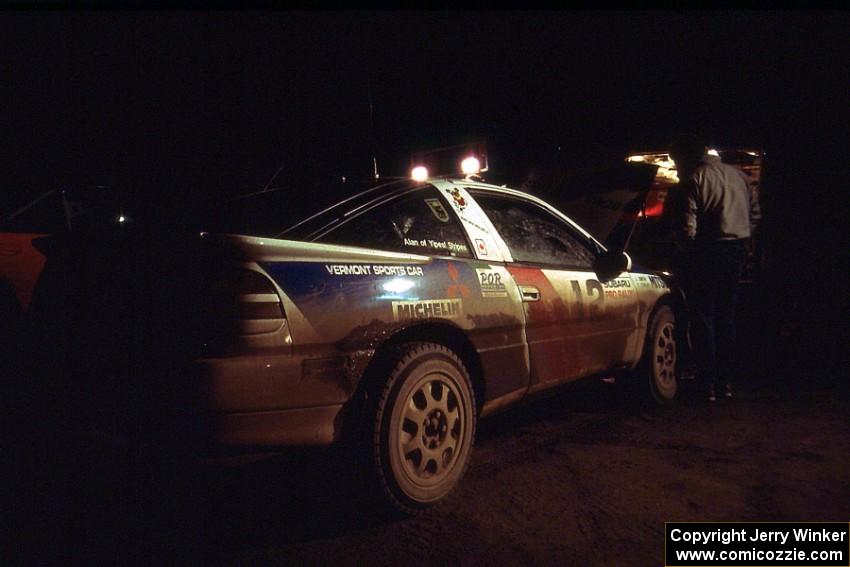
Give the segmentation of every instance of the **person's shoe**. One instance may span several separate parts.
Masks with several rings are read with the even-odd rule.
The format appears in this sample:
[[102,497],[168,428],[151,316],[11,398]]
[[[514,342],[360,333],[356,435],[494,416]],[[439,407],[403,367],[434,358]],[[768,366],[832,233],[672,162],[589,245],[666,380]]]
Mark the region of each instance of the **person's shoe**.
[[730,384],[726,384],[724,388],[724,397],[727,398],[732,398],[733,396],[732,389]]
[[715,388],[713,385],[708,387],[708,401],[710,402],[714,402],[716,401]]

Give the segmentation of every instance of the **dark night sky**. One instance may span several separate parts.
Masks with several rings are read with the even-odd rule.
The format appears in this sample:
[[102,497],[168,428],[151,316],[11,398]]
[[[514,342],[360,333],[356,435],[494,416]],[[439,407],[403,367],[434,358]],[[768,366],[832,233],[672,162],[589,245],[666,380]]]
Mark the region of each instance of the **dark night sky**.
[[374,140],[382,175],[405,175],[411,151],[487,137],[492,172],[520,178],[537,162],[621,159],[629,149],[663,148],[675,131],[695,131],[717,146],[760,145],[767,150],[762,197],[767,309],[802,313],[818,331],[811,335],[813,353],[835,343],[835,327],[846,328],[846,250],[848,90],[850,12],[658,12],[350,13],[44,12],[0,14],[0,209],[66,183],[104,183],[119,189],[135,218],[182,220],[199,202],[259,190],[282,165],[283,170],[275,185],[290,187],[294,199],[312,198],[317,175],[367,178],[371,172],[368,85],[375,105]]
[[0,87],[3,167],[0,188],[8,194],[35,194],[64,182],[110,183],[142,198],[231,194],[261,188],[281,164],[284,168],[276,184],[317,172],[366,177],[371,167],[367,85],[371,85],[375,109],[374,139],[383,175],[405,174],[410,151],[487,137],[494,168],[522,168],[560,147],[563,156],[618,156],[629,148],[663,147],[672,132],[684,129],[700,132],[715,144],[776,144],[818,117],[824,107],[839,107],[835,76],[846,70],[848,14],[791,12],[618,13],[600,12],[301,13],[179,12],[153,13],[93,12],[0,13],[0,48],[3,78]]

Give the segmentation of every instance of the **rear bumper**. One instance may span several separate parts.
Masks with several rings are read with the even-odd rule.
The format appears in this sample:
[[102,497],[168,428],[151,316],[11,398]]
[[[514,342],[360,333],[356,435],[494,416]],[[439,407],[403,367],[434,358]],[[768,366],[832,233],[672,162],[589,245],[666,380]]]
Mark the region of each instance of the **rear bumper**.
[[159,413],[155,419],[119,417],[109,412],[98,412],[72,425],[71,430],[77,441],[83,445],[111,449],[127,449],[135,443],[174,450],[184,453],[210,456],[230,453],[241,454],[247,452],[302,447],[319,447],[332,445],[338,438],[343,405],[322,406],[322,407],[228,414],[201,414],[187,411],[169,414]]
[[229,447],[307,446],[320,446],[332,444],[337,438],[337,424],[343,405],[331,405],[318,407],[212,415],[212,425],[213,441],[218,445]]
[[143,441],[199,449],[327,446],[342,437],[343,412],[356,387],[346,373],[346,357],[338,355],[324,358],[313,353],[309,356],[277,355],[250,355],[201,359],[165,370],[161,364],[158,370],[150,368],[133,378],[105,380],[93,387],[79,389],[74,411],[83,421],[105,432],[132,435]]
[[[281,354],[277,355],[245,355],[236,357],[204,359],[193,362],[183,379],[189,382],[194,409],[186,412],[184,404],[171,402],[172,415],[196,420],[194,427],[187,428],[208,443],[230,447],[319,446],[332,444],[339,436],[340,413],[354,390],[345,374],[345,356],[326,359]],[[333,361],[318,373],[312,371],[317,360]]]

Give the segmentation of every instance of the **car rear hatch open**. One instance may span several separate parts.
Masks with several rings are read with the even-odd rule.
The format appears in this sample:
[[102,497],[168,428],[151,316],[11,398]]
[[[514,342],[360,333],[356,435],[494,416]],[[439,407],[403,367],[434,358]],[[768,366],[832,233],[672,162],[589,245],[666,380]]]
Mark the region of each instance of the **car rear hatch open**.
[[554,170],[538,174],[524,184],[524,189],[537,195],[551,203],[575,221],[609,249],[629,251],[630,240],[637,222],[642,218],[647,196],[656,174],[657,166],[644,163],[625,163],[614,167]]

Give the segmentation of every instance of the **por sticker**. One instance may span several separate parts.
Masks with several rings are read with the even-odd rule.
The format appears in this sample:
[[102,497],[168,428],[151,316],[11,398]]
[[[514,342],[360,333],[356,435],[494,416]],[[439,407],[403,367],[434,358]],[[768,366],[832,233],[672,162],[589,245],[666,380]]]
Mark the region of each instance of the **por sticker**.
[[481,290],[482,297],[494,298],[507,297],[507,290],[504,282],[502,273],[493,269],[476,269],[477,274]]

